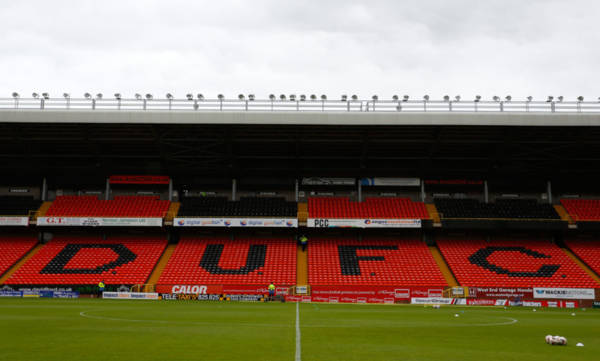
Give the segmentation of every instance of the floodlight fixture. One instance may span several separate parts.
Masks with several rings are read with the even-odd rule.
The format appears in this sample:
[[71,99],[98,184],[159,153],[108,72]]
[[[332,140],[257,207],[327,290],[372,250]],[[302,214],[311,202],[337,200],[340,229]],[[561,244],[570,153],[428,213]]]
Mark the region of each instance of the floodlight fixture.
[[281,101],[285,101],[286,99],[286,95],[284,94],[280,94],[279,98],[280,98]]
[[560,95],[562,96],[558,96],[558,98],[557,98],[559,102],[563,102],[564,98],[564,96]]
[[70,98],[70,94],[68,93],[63,93],[63,97],[66,99],[69,99]]
[[84,98],[89,100],[89,99],[93,98],[92,97],[90,93],[86,92],[85,94],[84,92]]
[[153,99],[153,95],[149,93],[148,92],[145,96],[145,97],[147,100],[151,100]]
[[507,95],[506,97],[505,95],[505,101],[508,102],[512,101],[512,97],[511,95]]
[[248,94],[248,97],[249,101],[254,101],[255,99],[255,95],[253,94]]
[[423,97],[424,101],[429,101],[430,98],[429,95],[424,95]]
[[238,98],[240,101],[244,101],[245,99],[245,98],[244,94],[240,94],[239,93]]
[[13,98],[18,99],[20,96],[17,92],[13,92],[12,95]]
[[554,98],[553,96],[548,96],[547,99],[546,103],[547,102],[552,102]]
[[225,98],[223,94],[218,94],[217,98],[222,101],[223,99],[224,101],[224,97]]
[[377,95],[373,95],[372,98],[373,101],[377,101],[378,100],[378,96]]
[[393,101],[398,101],[399,99],[398,95],[393,95],[392,98]]
[[191,101],[192,99],[193,101],[193,94],[189,93],[187,94],[186,95],[186,99]]
[[294,94],[290,94],[289,96],[289,100],[292,101],[296,101],[296,95]]
[[119,93],[115,93],[114,95],[115,99],[120,100],[122,99],[122,95]]
[[321,100],[323,101],[327,100],[327,96],[324,94],[321,95]]
[[196,96],[199,101],[203,101],[205,98],[203,94],[199,93],[198,92],[197,96]]
[[142,95],[138,93],[134,93],[136,94],[134,95],[137,100],[141,100],[142,99]]
[[456,95],[455,97],[455,101],[458,102],[461,100],[461,96],[460,95]]
[[314,101],[315,100],[317,100],[317,96],[315,94],[311,94],[310,97],[310,99]]
[[43,94],[42,92],[42,97],[46,100],[48,100],[50,98],[49,93],[45,92]]
[[276,97],[274,94],[270,94],[269,97],[270,100],[273,101],[277,98]]
[[403,101],[406,102],[409,100],[409,95],[404,95],[403,97]]
[[583,102],[584,101],[584,97],[582,96],[578,96],[577,99],[579,102]]
[[97,93],[96,95],[96,99],[101,100],[103,98],[103,94],[101,93]]
[[532,96],[527,96],[527,98],[526,98],[528,102],[530,102],[534,99],[533,98]]
[[493,97],[492,99],[496,102],[500,102],[500,100],[501,100],[499,96],[493,96]]
[[474,101],[475,102],[480,102],[482,98],[481,95],[476,95]]
[[444,94],[443,99],[445,102],[449,102],[450,100],[450,99],[449,95],[445,95]]
[[174,98],[172,94],[170,93],[168,93],[165,95],[167,99],[172,100]]
[[352,95],[351,99],[354,101],[357,101],[358,100],[358,96],[356,95]]
[[300,97],[300,101],[306,101],[306,97],[307,98],[305,94],[301,94]]
[[342,95],[341,97],[341,101],[347,101],[348,98],[347,95]]
[[33,98],[37,99],[39,98],[39,94],[35,92],[33,92],[32,95]]

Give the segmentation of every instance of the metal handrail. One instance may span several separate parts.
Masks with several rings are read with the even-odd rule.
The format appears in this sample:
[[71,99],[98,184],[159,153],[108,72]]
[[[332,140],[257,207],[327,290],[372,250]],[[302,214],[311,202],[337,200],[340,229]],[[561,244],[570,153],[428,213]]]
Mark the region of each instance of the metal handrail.
[[431,100],[427,101],[419,100],[345,100],[266,100],[190,99],[126,99],[52,98],[48,99],[40,98],[0,98],[0,110],[65,110],[88,111],[98,110],[105,111],[200,111],[245,112],[359,112],[393,113],[410,112],[442,112],[521,113],[600,113],[600,102],[570,101],[555,102],[533,101],[459,101]]

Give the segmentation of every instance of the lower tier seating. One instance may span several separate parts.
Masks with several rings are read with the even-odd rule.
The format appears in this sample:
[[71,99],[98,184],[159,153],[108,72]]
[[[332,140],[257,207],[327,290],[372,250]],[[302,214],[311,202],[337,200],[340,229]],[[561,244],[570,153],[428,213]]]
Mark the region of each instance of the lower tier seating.
[[486,242],[482,240],[438,240],[438,246],[461,286],[497,287],[600,287],[595,281],[557,246],[549,241],[541,240],[529,240],[525,241],[503,240]]
[[38,241],[35,237],[27,236],[4,236],[0,238],[0,275],[4,274],[7,271],[36,245]]
[[44,246],[5,282],[10,285],[95,285],[102,280],[105,284],[116,285],[129,285],[145,283],[165,248],[168,242],[158,237],[115,237],[105,240],[98,237],[84,237],[68,236],[54,239]]
[[315,198],[309,198],[308,203],[309,218],[368,218],[391,219],[431,219],[423,202],[414,202],[407,198],[367,198],[362,202],[351,202],[348,198],[342,197],[319,197]]
[[561,203],[573,220],[578,221],[600,221],[600,199],[561,199]]
[[47,211],[46,216],[51,217],[122,217],[145,218],[164,218],[167,212],[170,204],[169,200],[160,200],[158,196],[117,196],[112,200],[101,200],[96,196],[58,196]]
[[183,238],[181,239],[160,278],[158,284],[181,284],[186,285],[209,284],[247,284],[268,285],[271,281],[278,285],[293,285],[296,281],[296,243],[290,239],[265,239],[257,238],[236,240]]
[[309,273],[309,284],[314,285],[382,285],[405,286],[443,286],[447,284],[433,257],[424,242],[417,240],[369,240],[359,241],[353,240],[311,239],[308,251]]
[[596,241],[584,240],[567,240],[565,242],[570,249],[572,251],[589,267],[597,274],[600,274],[600,242]]

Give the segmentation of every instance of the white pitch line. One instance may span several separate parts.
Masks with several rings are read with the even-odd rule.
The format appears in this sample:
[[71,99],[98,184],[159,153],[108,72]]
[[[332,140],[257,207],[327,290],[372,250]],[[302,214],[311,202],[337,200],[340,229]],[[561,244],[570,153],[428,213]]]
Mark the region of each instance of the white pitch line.
[[297,302],[296,305],[296,344],[295,357],[295,361],[301,361],[301,333],[300,329],[299,308],[299,302]]

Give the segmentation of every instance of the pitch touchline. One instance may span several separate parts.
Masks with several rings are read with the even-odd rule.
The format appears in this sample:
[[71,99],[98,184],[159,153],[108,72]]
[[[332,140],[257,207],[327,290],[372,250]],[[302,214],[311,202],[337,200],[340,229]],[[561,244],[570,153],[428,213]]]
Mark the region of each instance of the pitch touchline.
[[296,344],[295,361],[301,361],[301,333],[300,329],[299,310],[299,303],[296,303]]

